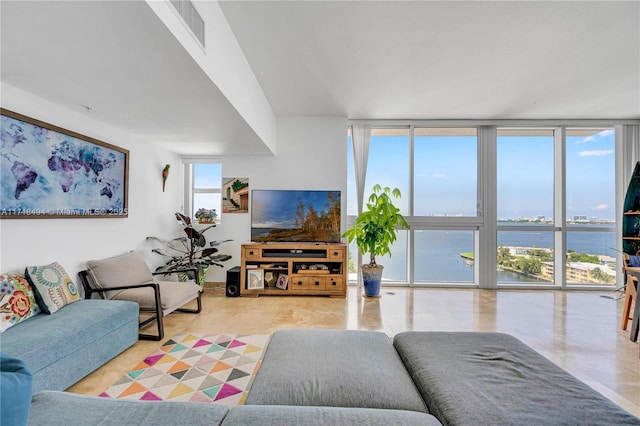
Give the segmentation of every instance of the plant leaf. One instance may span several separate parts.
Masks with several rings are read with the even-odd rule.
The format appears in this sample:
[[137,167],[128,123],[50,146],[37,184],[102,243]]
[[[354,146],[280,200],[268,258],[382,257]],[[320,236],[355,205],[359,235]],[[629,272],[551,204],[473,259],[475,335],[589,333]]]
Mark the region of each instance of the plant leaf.
[[202,257],[208,257],[213,255],[218,252],[218,249],[216,248],[207,248],[202,251]]

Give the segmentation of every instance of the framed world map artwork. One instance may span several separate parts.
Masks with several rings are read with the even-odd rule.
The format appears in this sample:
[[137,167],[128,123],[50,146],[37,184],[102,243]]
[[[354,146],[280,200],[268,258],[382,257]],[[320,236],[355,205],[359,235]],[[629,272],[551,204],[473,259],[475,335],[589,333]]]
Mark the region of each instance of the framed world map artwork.
[[5,109],[0,109],[0,219],[13,218],[99,218],[128,216],[128,169],[129,151],[101,141],[66,130]]

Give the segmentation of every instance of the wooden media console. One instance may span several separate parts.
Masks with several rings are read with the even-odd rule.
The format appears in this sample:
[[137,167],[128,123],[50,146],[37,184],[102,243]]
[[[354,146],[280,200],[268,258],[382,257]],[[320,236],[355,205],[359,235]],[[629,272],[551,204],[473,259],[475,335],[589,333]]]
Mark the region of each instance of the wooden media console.
[[345,297],[348,273],[347,268],[347,247],[343,243],[248,243],[242,245],[241,252],[240,296],[278,295],[319,295],[337,297]]

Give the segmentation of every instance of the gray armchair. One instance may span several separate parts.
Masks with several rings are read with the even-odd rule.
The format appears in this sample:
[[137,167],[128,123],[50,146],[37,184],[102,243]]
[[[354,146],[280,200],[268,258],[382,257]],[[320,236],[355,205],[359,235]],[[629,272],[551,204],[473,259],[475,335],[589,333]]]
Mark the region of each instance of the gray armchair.
[[[157,334],[145,334],[139,333],[139,338],[145,340],[160,340],[164,337],[163,317],[174,311],[193,313],[201,313],[201,287],[194,282],[198,281],[198,268],[183,268],[161,273],[152,273],[145,261],[139,253],[132,251],[125,254],[105,259],[87,261],[87,270],[81,271],[79,275],[85,291],[85,297],[90,299],[95,292],[105,299],[128,300],[137,302],[140,307],[140,312],[150,312],[150,317],[141,321],[139,326],[141,329],[155,320],[157,324]],[[186,282],[156,280],[153,275],[165,275],[180,272],[193,272],[195,280]],[[197,309],[182,308],[186,303],[197,300]]]

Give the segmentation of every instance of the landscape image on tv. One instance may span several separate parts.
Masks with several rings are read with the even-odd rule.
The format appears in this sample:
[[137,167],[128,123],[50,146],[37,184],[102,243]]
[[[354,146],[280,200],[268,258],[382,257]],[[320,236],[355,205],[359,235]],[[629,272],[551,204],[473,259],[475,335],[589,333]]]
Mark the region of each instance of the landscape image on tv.
[[255,242],[340,242],[341,201],[341,191],[307,190],[252,190],[251,211],[251,240]]

